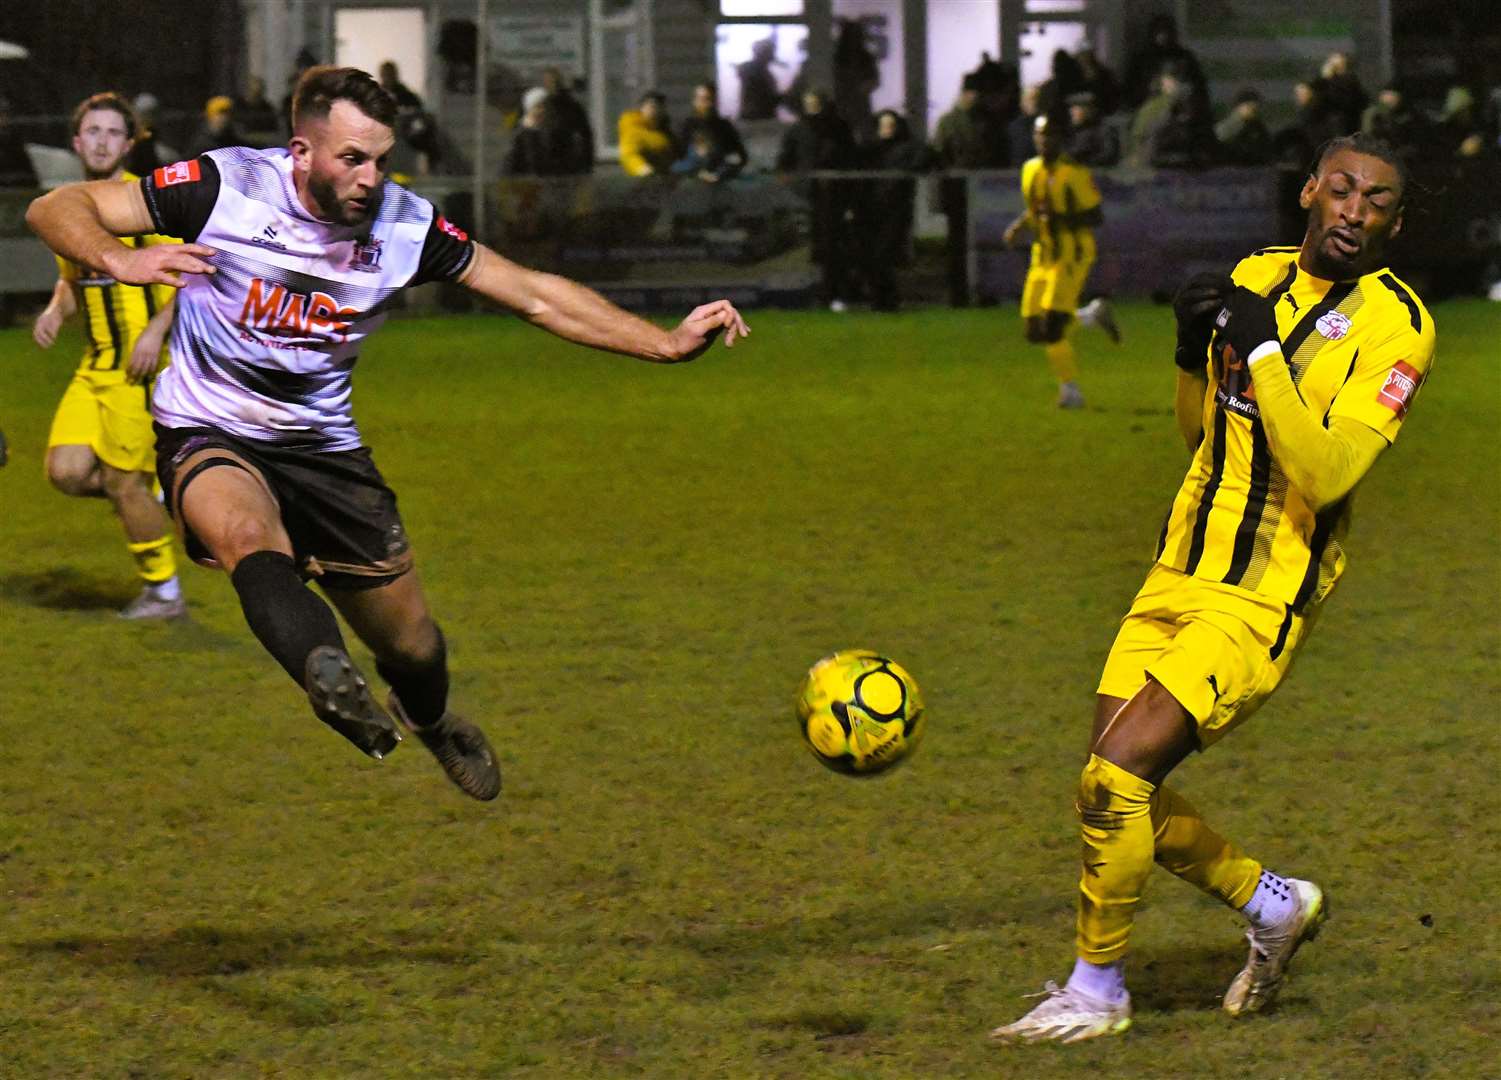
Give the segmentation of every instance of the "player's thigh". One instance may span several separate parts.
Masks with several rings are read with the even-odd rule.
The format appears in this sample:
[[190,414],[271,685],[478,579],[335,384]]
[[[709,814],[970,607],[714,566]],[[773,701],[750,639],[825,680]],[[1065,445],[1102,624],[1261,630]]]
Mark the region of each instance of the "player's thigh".
[[1106,723],[1091,747],[1092,753],[1153,784],[1159,784],[1182,760],[1200,746],[1194,718],[1168,689],[1149,676],[1141,689],[1120,707]]
[[354,632],[379,659],[388,662],[423,663],[438,653],[440,638],[416,569],[412,568],[392,580],[371,588],[353,588],[320,582],[320,586]]
[[1042,317],[1046,309],[1044,299],[1051,286],[1052,269],[1034,266],[1029,269],[1024,282],[1021,299],[1020,314],[1024,321]]
[[214,563],[231,572],[241,559],[258,550],[273,550],[292,556],[292,543],[282,523],[279,505],[263,476],[255,466],[233,451],[220,447],[209,447],[191,454],[178,464],[171,479],[170,503],[187,536],[206,551]]
[[49,450],[55,447],[92,447],[99,431],[99,417],[92,387],[86,376],[77,372],[66,388],[53,417],[47,441]]
[[120,381],[101,388],[96,393],[99,429],[93,445],[98,458],[107,465],[123,472],[148,472],[153,470],[155,459],[155,438],[149,407],[149,387],[145,384],[136,384]]
[[1046,311],[1071,316],[1076,312],[1089,267],[1089,263],[1059,262],[1047,281],[1047,287],[1039,299]]

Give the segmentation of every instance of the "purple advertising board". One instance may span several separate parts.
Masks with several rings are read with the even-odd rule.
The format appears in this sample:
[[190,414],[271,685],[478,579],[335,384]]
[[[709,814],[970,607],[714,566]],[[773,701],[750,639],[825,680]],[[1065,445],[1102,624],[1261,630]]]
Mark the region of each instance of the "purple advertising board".
[[[1253,250],[1278,242],[1277,175],[1272,169],[1225,168],[1193,172],[1164,170],[1094,171],[1103,201],[1104,223],[1096,232],[1098,256],[1085,292],[1130,296],[1170,293],[1189,275],[1207,269],[1227,270]],[[1023,210],[1017,171],[1002,173],[970,174],[969,214],[973,289],[982,299],[1018,298],[1028,266],[1027,250],[1008,251],[1001,246],[1004,229]]]

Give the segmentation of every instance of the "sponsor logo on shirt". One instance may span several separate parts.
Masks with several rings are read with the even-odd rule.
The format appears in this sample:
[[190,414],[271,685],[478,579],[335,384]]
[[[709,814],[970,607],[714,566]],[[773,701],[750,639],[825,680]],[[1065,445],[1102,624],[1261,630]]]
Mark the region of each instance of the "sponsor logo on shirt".
[[1340,340],[1350,331],[1351,323],[1349,317],[1338,311],[1329,311],[1322,315],[1316,322],[1316,328],[1320,334],[1329,340]]
[[461,243],[468,242],[469,238],[466,232],[443,217],[439,215],[436,222],[437,228]]
[[1386,380],[1377,395],[1377,401],[1392,410],[1400,420],[1404,418],[1413,396],[1416,392],[1421,381],[1420,373],[1406,362],[1398,361],[1390,370]]
[[333,297],[320,291],[304,294],[291,291],[281,284],[269,283],[256,276],[250,283],[239,320],[240,326],[246,330],[261,330],[277,336],[304,336],[335,333],[343,341],[351,324],[346,317],[360,314],[356,308],[339,306]]
[[163,188],[182,183],[197,182],[201,179],[201,172],[199,163],[195,158],[160,167],[154,171],[154,180],[156,187]]

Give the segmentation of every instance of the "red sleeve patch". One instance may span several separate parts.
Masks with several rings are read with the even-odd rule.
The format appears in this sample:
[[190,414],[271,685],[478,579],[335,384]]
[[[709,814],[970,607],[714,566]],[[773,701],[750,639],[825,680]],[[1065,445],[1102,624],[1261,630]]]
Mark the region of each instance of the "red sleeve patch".
[[163,188],[186,182],[198,182],[201,178],[201,172],[199,163],[195,158],[160,167],[155,170],[153,179],[156,187]]
[[1404,418],[1410,403],[1421,381],[1421,375],[1415,368],[1403,361],[1398,361],[1390,370],[1386,380],[1377,395],[1377,401],[1392,410],[1400,420]]
[[436,222],[437,228],[457,241],[461,243],[468,242],[469,238],[465,231],[447,220],[444,216],[439,215]]

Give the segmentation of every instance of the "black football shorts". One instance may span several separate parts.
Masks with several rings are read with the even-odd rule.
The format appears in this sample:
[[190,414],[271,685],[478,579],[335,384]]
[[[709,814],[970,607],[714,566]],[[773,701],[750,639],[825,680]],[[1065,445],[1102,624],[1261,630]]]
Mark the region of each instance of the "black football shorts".
[[375,588],[393,581],[411,568],[413,559],[394,493],[385,483],[368,448],[326,452],[243,439],[217,429],[205,427],[167,428],[157,423],[157,471],[168,510],[181,528],[188,555],[199,563],[214,566],[211,554],[182,520],[174,503],[181,500],[183,490],[208,468],[236,466],[226,457],[202,459],[184,475],[178,475],[185,460],[205,450],[224,450],[254,467],[261,474],[279,505],[281,520],[293,544],[293,555],[301,573],[327,587],[350,590]]

